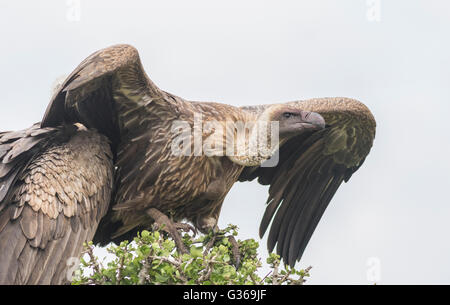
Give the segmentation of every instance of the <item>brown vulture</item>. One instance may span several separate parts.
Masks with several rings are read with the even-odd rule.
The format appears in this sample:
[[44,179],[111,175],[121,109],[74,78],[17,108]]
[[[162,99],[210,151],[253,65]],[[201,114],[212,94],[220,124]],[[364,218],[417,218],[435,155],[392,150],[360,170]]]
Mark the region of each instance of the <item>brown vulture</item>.
[[[93,240],[100,245],[132,238],[138,230],[149,229],[153,223],[163,224],[183,251],[176,229],[190,227],[178,222],[186,220],[203,232],[215,229],[224,198],[235,182],[257,179],[260,184],[270,185],[267,207],[260,226],[260,236],[264,234],[271,222],[268,243],[269,250],[276,249],[286,263],[293,265],[301,256],[325,209],[341,183],[348,180],[361,165],[369,152],[375,135],[375,120],[366,106],[356,100],[347,98],[324,98],[270,105],[239,107],[209,102],[191,102],[159,89],[144,72],[137,50],[130,45],[117,45],[92,53],[66,79],[53,96],[41,123],[22,131],[0,133],[0,283],[33,284],[66,283],[67,259],[81,255],[83,241]],[[266,138],[279,130],[277,145],[259,147],[250,154],[252,139]],[[195,147],[199,137],[202,141],[213,138],[210,155]],[[173,130],[175,122],[182,122],[181,127],[193,127],[193,132],[182,136]],[[243,132],[225,122],[253,123]],[[244,153],[223,153],[223,146],[242,149]],[[256,128],[258,122],[277,122],[262,128]],[[267,165],[276,154],[279,162]],[[182,154],[174,154],[174,148],[181,148]],[[198,118],[201,127],[195,138]],[[203,127],[212,122],[216,124],[210,129]]]

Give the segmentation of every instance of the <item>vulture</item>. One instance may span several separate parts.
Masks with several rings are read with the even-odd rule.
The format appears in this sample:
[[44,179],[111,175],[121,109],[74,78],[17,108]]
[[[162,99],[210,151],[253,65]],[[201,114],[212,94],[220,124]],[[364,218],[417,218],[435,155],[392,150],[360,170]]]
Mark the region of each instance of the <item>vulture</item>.
[[371,148],[375,134],[375,120],[369,109],[359,101],[348,98],[321,98],[267,105],[238,107],[218,103],[188,101],[158,88],[145,73],[137,51],[133,46],[121,44],[99,50],[83,60],[54,93],[41,122],[25,130],[0,133],[0,284],[62,284],[68,281],[68,259],[81,256],[83,242],[91,240],[100,245],[132,238],[139,230],[150,229],[155,223],[161,225],[174,239],[180,251],[186,251],[177,230],[197,229],[206,232],[217,230],[217,221],[226,195],[235,182],[256,180],[269,187],[269,194],[259,230],[261,238],[269,228],[268,250],[277,252],[286,264],[293,265],[300,259],[323,213],[342,182],[347,182],[364,161]]

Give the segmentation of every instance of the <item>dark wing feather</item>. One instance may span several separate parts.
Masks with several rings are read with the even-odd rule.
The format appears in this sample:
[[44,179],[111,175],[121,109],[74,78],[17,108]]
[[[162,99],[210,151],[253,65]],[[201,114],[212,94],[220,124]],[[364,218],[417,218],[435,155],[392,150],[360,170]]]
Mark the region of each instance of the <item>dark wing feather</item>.
[[112,155],[109,144],[106,138],[93,131],[77,130],[75,126],[41,129],[37,124],[30,128],[19,132],[0,134],[0,149],[7,151],[0,159],[0,187],[2,191],[0,201],[0,284],[60,284],[67,281],[66,273],[69,257],[79,258],[82,250],[83,242],[91,240],[101,218],[106,212],[109,205],[112,187],[113,174]]
[[[185,105],[183,100],[159,89],[147,76],[142,66],[137,50],[129,45],[116,45],[97,51],[88,57],[69,75],[53,97],[47,109],[40,127],[55,127],[65,123],[71,123],[80,122],[88,128],[94,128],[110,139],[114,156],[115,166],[117,167],[115,189],[119,204],[125,198],[133,197],[147,185],[151,184],[158,177],[161,167],[155,166],[155,152],[163,146],[154,142],[153,135],[161,122],[167,122],[178,117],[180,105]],[[101,242],[109,243],[110,229],[107,225],[105,230],[100,229]],[[109,223],[111,219],[108,214],[105,218],[105,223]],[[167,128],[160,128],[160,132],[167,133]],[[78,223],[71,223],[76,227]]]
[[[0,135],[0,163],[0,212],[5,206],[3,203],[7,201],[7,196],[11,186],[16,180],[18,175],[26,166],[30,159],[46,145],[48,139],[58,134],[58,136],[63,136],[57,129],[51,128],[45,128],[39,129],[37,123],[30,128],[21,131],[9,132],[5,132]],[[38,129],[42,132],[36,135],[31,135]]]
[[[300,259],[319,221],[332,198],[343,181],[347,181],[356,170],[361,166],[370,150],[375,134],[375,122],[369,110],[361,103],[352,99],[339,98],[317,99],[294,103],[301,109],[320,113],[326,120],[327,128],[312,134],[303,134],[289,140],[280,147],[280,163],[275,167],[250,167],[245,169],[239,178],[240,182],[257,178],[261,184],[270,185],[266,211],[262,219],[260,227],[260,236],[263,236],[271,224],[268,239],[268,249],[272,252],[276,245],[276,251],[286,263],[292,266]],[[248,111],[262,111],[263,106],[242,108]]]
[[157,88],[144,72],[137,50],[133,46],[123,44],[114,46],[97,51],[85,59],[66,79],[53,97],[48,107],[41,123],[41,127],[56,127],[64,122],[69,123],[80,122],[88,128],[94,128],[109,138],[114,151],[121,139],[124,129],[145,128],[141,124],[144,120],[148,111],[148,105],[160,103],[165,106],[167,105],[164,92]]

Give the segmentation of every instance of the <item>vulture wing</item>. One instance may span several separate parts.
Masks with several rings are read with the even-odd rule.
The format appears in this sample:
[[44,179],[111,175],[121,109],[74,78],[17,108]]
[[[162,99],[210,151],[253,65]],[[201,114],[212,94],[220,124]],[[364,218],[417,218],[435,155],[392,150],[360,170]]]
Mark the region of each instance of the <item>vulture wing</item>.
[[78,259],[81,254],[83,242],[91,240],[101,219],[105,214],[108,208],[112,191],[113,173],[112,155],[107,138],[97,133],[85,130],[80,132],[75,125],[57,128],[41,128],[37,125],[22,131],[0,133],[0,284],[60,284],[67,281],[67,269],[76,264],[70,258]]
[[[109,47],[95,52],[82,61],[66,79],[53,96],[41,123],[42,128],[59,126],[64,123],[81,123],[89,129],[93,128],[110,139],[115,164],[117,168],[115,189],[119,202],[126,201],[138,193],[158,175],[161,168],[155,166],[156,150],[166,143],[154,143],[155,150],[149,149],[149,143],[153,143],[150,131],[160,121],[169,121],[178,116],[181,99],[159,89],[147,76],[142,66],[138,52],[133,46],[121,44]],[[94,238],[97,242],[108,243],[110,231],[108,216],[101,225],[98,233],[100,237]],[[135,178],[139,176],[139,183],[133,183]],[[166,133],[168,129],[162,129],[158,132]]]
[[66,79],[53,96],[41,123],[41,127],[53,127],[65,123],[71,123],[80,122],[88,128],[95,128],[110,139],[113,149],[117,148],[124,130],[142,129],[148,119],[149,108],[150,104],[154,105],[161,104],[165,111],[172,112],[176,110],[166,100],[171,100],[166,93],[155,86],[145,73],[140,60],[138,52],[133,46],[123,44],[109,47],[98,51],[92,54],[83,61],[79,65]]
[[[239,181],[248,181],[257,178],[260,184],[270,185],[266,211],[260,225],[260,237],[264,235],[272,220],[268,239],[268,250],[272,252],[276,245],[276,250],[286,263],[292,266],[300,259],[319,221],[332,198],[343,181],[347,182],[355,171],[361,166],[370,150],[375,134],[375,120],[368,108],[356,100],[345,98],[322,98],[291,103],[304,110],[317,112],[323,116],[327,125],[326,129],[313,133],[300,135],[284,143],[279,149],[279,163],[274,167],[246,167],[240,176]],[[242,107],[243,110],[259,113],[263,111],[267,106]]]

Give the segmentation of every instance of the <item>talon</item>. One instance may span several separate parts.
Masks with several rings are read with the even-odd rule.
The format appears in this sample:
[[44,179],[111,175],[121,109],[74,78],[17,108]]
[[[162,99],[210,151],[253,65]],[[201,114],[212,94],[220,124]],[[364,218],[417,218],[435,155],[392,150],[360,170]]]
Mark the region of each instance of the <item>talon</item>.
[[239,246],[235,238],[232,235],[227,237],[232,247],[231,249],[233,256],[234,265],[236,269],[238,269],[240,265],[240,259],[241,261],[240,255]]
[[233,235],[224,236],[223,234],[224,232],[218,229],[214,231],[210,241],[207,243],[205,253],[206,254],[210,248],[212,248],[215,243],[218,239],[218,237],[222,237],[220,238],[226,237],[230,243],[231,245],[231,250],[233,262],[234,267],[235,266],[236,270],[240,267],[241,259],[241,254],[239,249],[239,245]]
[[174,225],[177,230],[181,230],[187,233],[190,231],[192,232],[194,236],[196,236],[198,232],[196,228],[193,226],[187,223],[174,223]]
[[177,224],[172,222],[167,216],[155,208],[151,208],[145,211],[154,221],[156,226],[160,229],[166,232],[171,236],[174,241],[179,252],[183,254],[190,254],[187,248],[183,242],[180,234],[177,230]]

